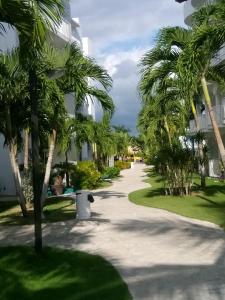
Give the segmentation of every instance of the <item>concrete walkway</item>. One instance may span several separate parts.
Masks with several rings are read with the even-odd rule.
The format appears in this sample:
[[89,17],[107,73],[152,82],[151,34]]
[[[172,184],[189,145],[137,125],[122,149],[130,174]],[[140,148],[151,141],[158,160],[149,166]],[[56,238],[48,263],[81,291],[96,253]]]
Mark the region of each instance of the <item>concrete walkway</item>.
[[[134,169],[123,171],[123,177],[114,183],[112,187],[95,192],[95,202],[92,206],[93,216],[90,221],[81,221],[77,223],[73,221],[43,225],[44,245],[58,246],[82,250],[92,253],[100,254],[112,263],[118,270],[128,285],[135,300],[168,300],[172,299],[181,300],[225,300],[225,232],[213,224],[185,218],[162,210],[133,205],[127,198],[129,192],[150,186],[143,182],[145,175],[143,171],[144,165],[136,164]],[[31,226],[15,227],[0,227],[0,245],[11,244],[24,244],[32,242],[33,234]]]

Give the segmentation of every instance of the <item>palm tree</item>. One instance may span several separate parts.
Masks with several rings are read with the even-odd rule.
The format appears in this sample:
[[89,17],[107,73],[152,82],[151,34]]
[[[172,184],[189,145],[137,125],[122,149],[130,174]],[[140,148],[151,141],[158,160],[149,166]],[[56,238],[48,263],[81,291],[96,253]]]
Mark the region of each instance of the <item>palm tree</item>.
[[116,150],[115,155],[123,158],[122,159],[123,161],[124,157],[128,155],[128,147],[130,146],[131,138],[129,134],[129,129],[122,125],[116,126],[115,125],[111,127],[113,127],[114,131],[113,136],[114,134],[114,139],[116,147]]
[[[150,93],[160,84],[164,86],[171,77],[177,78],[177,85],[176,89],[179,89],[179,92],[185,102],[186,102],[187,110],[191,110],[194,117],[197,133],[201,130],[194,99],[197,99],[197,95],[199,92],[198,86],[194,85],[187,87],[180,78],[180,75],[178,62],[182,52],[189,44],[192,36],[192,30],[179,27],[167,27],[160,30],[157,40],[157,45],[143,57],[141,62],[142,70],[142,76],[140,84],[140,90],[143,98],[145,97]],[[201,186],[205,187],[205,163],[203,147],[203,142],[198,143],[199,161],[201,180]],[[186,82],[187,78],[184,79]]]
[[[64,69],[64,76],[61,78],[55,81],[54,95],[59,96],[61,94],[74,92],[75,96],[75,105],[77,109],[84,104],[88,96],[92,96],[100,103],[103,110],[108,111],[112,114],[114,107],[113,102],[106,89],[108,89],[111,85],[111,79],[107,73],[102,67],[98,66],[94,60],[84,56],[80,48],[76,44],[65,47],[69,51],[67,59],[63,65]],[[69,119],[65,124],[65,129],[62,121],[59,122],[59,116],[56,116],[50,126],[53,130],[51,135],[48,159],[46,169],[45,177],[42,188],[41,202],[43,207],[49,183],[51,169],[55,147],[56,141],[56,135],[61,136],[63,147],[66,155],[71,144],[71,137],[76,131],[76,141],[78,141],[77,137],[82,135],[78,134],[84,127],[80,119],[76,120]],[[59,53],[58,60],[56,51],[54,51],[54,55],[46,58],[51,62],[52,66],[56,65],[57,59],[61,64],[60,58],[63,53]],[[93,84],[97,82],[102,84],[103,89],[96,88]],[[64,136],[60,134],[59,129],[63,129]],[[61,110],[53,108],[53,110],[58,112]],[[90,83],[90,79],[92,79],[92,85]],[[59,124],[57,128],[55,124]],[[55,93],[57,89],[58,93]],[[49,65],[48,71],[50,69]],[[68,182],[68,175],[67,180]]]
[[223,20],[225,9],[225,1],[219,1],[219,4],[210,5],[201,9],[194,17],[195,24],[193,30],[189,43],[181,54],[179,60],[179,72],[182,83],[186,90],[195,88],[201,84],[206,104],[216,140],[223,165],[225,165],[225,150],[213,108],[210,94],[208,89],[207,78],[211,79],[212,71],[212,59],[216,57],[218,52],[225,42],[225,26]]
[[37,74],[38,56],[41,51],[47,36],[48,30],[55,30],[56,26],[60,24],[63,11],[63,7],[62,0],[23,0],[19,1],[15,0],[10,1],[2,0],[0,3],[0,22],[6,22],[13,26],[18,30],[20,43],[21,63],[26,70],[28,70],[29,76],[29,89],[31,104],[31,125],[32,147],[32,157],[33,179],[34,201],[35,236],[35,248],[37,252],[40,252],[42,248],[41,210],[40,193],[40,182],[39,159],[39,137],[38,118],[37,114],[38,110],[38,99],[39,99],[37,83]]
[[116,145],[114,133],[110,125],[110,115],[107,113],[105,113],[101,121],[94,124],[94,141],[96,145],[96,150],[97,162],[99,163],[99,167],[100,169],[104,168],[107,164],[109,155],[110,156],[116,154]]
[[24,218],[27,214],[26,203],[21,184],[21,178],[17,160],[17,153],[21,137],[21,132],[23,129],[24,124],[29,112],[27,108],[29,101],[27,85],[27,75],[20,69],[19,62],[18,51],[15,51],[10,54],[0,54],[0,114],[1,122],[0,131],[3,135],[5,139],[5,145],[8,146],[11,165],[13,172],[14,180],[17,194],[19,197],[19,202]]
[[[61,89],[66,94],[70,93],[74,93],[75,109],[76,109],[75,113],[79,111],[83,104],[87,101],[88,97],[92,99],[92,100],[97,99],[104,111],[108,111],[111,115],[114,110],[114,106],[113,101],[108,92],[112,85],[112,79],[108,74],[106,70],[96,63],[94,59],[83,55],[82,51],[78,45],[74,43],[70,48],[70,55],[65,67],[65,73],[63,77],[59,80],[59,85]],[[101,86],[98,88],[96,87],[96,83]]]

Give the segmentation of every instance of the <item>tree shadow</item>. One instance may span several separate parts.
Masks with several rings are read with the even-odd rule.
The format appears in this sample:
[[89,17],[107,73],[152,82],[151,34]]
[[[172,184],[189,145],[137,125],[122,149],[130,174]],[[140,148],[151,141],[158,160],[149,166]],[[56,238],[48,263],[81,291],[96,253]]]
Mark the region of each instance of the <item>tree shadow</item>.
[[0,199],[0,213],[4,213],[3,212],[13,208],[17,206],[18,205],[18,201],[15,200],[11,201],[13,200],[7,201],[1,201]]
[[[195,220],[191,221],[186,220],[182,217],[180,217],[184,219],[178,222],[177,219],[159,219],[155,218],[152,220],[148,218],[143,220],[138,220],[130,219],[118,222],[114,225],[117,231],[121,231],[125,233],[133,232],[141,235],[145,235],[151,237],[155,236],[156,238],[160,238],[164,237],[168,239],[170,238],[170,234],[174,234],[181,240],[185,241],[186,240],[188,241],[187,246],[187,251],[191,251],[192,248],[198,245],[211,241],[224,240],[224,247],[225,245],[225,237],[224,230],[219,228],[202,226],[204,225],[196,223],[195,224]],[[171,240],[175,236],[171,235]]]
[[187,265],[183,264],[159,264],[151,266],[127,268],[122,270],[122,274],[128,278],[129,287],[133,295],[138,299],[154,299],[161,300],[165,299],[198,300],[202,299],[225,300],[225,285],[224,281],[225,273],[225,269],[224,258],[225,252],[223,251],[215,263],[206,265],[202,264],[191,264]]
[[101,191],[93,192],[93,196],[96,197],[98,197],[98,200],[102,200],[112,198],[120,198],[127,197],[127,194],[119,192],[108,190],[103,190],[105,191]]
[[39,300],[51,299],[86,300],[92,300],[107,299],[112,300],[116,299],[121,300],[131,300],[128,290],[117,271],[106,261],[100,257],[80,252],[76,252],[56,249],[46,248],[41,255],[36,255],[33,249],[26,247],[19,247],[13,248],[9,247],[0,249],[0,280],[1,300],[8,300],[21,299],[26,300],[30,299]]

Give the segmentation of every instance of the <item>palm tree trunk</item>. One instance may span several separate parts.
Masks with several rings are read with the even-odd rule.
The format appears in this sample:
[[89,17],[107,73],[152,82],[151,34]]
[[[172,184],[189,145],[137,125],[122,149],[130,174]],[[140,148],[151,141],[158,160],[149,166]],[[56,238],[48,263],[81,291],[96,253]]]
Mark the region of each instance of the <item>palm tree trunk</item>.
[[16,192],[19,197],[19,202],[23,216],[26,217],[27,215],[26,203],[22,188],[20,173],[18,165],[16,158],[16,145],[12,136],[12,124],[10,108],[9,106],[6,107],[7,135],[9,152],[11,167],[12,165],[13,176],[15,184]]
[[69,177],[68,166],[68,151],[65,152],[66,164],[66,186],[69,187],[70,183]]
[[57,134],[55,129],[54,129],[50,138],[49,150],[47,163],[46,166],[45,175],[43,184],[42,188],[41,201],[42,208],[43,208],[46,197],[47,192],[49,184],[50,177],[52,164],[54,156],[54,153],[56,141],[56,136]]
[[42,250],[42,217],[41,196],[41,183],[40,185],[41,178],[40,174],[39,151],[40,147],[39,132],[38,107],[38,88],[37,86],[38,80],[35,68],[29,71],[29,88],[31,104],[31,129],[32,151],[32,171],[34,202],[34,217],[35,245],[35,251],[40,254]]
[[29,130],[28,128],[24,130],[24,169],[27,174],[29,167]]
[[[204,160],[203,143],[201,142],[199,143],[198,144],[198,148],[200,160],[200,172],[201,182],[201,186],[203,189],[206,185],[206,170]],[[191,106],[192,112],[194,116],[195,124],[198,133],[200,130],[200,125],[196,110],[193,99],[191,99],[190,102],[191,102]]]
[[194,103],[193,99],[190,100],[192,112],[194,117],[196,129],[197,129],[197,132],[200,131],[200,126],[198,118],[196,109]]
[[219,151],[222,163],[225,168],[225,150],[223,142],[219,129],[215,115],[215,114],[212,107],[211,100],[208,89],[205,77],[203,76],[202,75],[201,82],[202,86],[209,114],[215,137]]
[[21,179],[18,164],[16,158],[15,144],[11,141],[9,144],[8,149],[9,147],[9,153],[11,165],[12,166],[13,176],[15,184],[17,194],[19,197],[19,202],[23,216],[26,217],[27,215],[27,211],[25,198],[22,190],[21,183]]
[[98,157],[97,154],[97,147],[96,143],[94,143],[92,144],[93,150],[93,158],[96,163]]
[[166,116],[164,118],[164,125],[167,133],[170,146],[172,149],[172,142],[171,135],[169,127]]

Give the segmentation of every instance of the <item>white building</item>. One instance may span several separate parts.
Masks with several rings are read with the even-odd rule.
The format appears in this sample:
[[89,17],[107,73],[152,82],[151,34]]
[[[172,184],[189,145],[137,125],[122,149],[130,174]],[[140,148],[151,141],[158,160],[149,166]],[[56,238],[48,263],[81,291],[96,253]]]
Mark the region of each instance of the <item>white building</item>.
[[[65,15],[63,19],[62,24],[58,28],[56,33],[51,33],[52,40],[55,46],[59,48],[63,47],[67,42],[72,43],[74,42],[79,43],[85,55],[91,55],[91,47],[90,42],[88,38],[82,38],[81,33],[80,26],[78,18],[72,18],[71,13],[70,6],[66,0],[65,9]],[[16,193],[14,183],[12,170],[9,158],[9,155],[7,147],[4,147],[4,137],[0,135],[0,195],[15,195]],[[0,50],[4,52],[9,51],[18,46],[19,43],[18,40],[17,32],[11,28],[7,27],[6,34],[0,36]],[[72,147],[71,151],[68,155],[69,160],[74,161],[79,159],[83,160],[87,160],[92,158],[92,150],[90,146],[84,143],[81,153],[78,153],[76,147]],[[74,116],[75,112],[74,98],[73,94],[65,95],[65,102],[67,110],[70,116]],[[91,115],[95,120],[95,108],[94,103],[88,98],[81,112],[86,115]],[[60,156],[56,156],[55,162],[64,161],[66,157]]]
[[[209,176],[216,177],[221,176],[220,165],[220,157],[213,131],[207,108],[205,106],[205,110],[202,110],[201,107],[197,107],[198,117],[200,125],[202,132],[204,132],[208,147],[209,167]],[[216,83],[210,82],[208,85],[214,111],[215,111],[216,117],[224,143],[225,143],[225,97],[220,91]],[[187,26],[192,26],[192,16],[194,12],[204,5],[214,2],[214,0],[175,0],[180,3],[184,1],[184,21]],[[225,59],[225,47],[218,52],[217,60],[213,63],[217,64]],[[194,120],[190,120],[190,132],[193,133],[196,131]],[[204,96],[203,101],[204,103]]]

